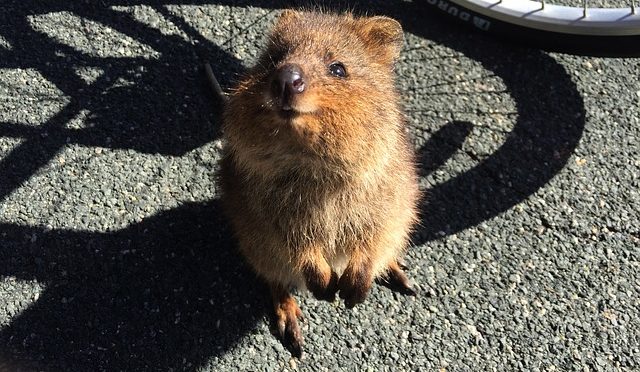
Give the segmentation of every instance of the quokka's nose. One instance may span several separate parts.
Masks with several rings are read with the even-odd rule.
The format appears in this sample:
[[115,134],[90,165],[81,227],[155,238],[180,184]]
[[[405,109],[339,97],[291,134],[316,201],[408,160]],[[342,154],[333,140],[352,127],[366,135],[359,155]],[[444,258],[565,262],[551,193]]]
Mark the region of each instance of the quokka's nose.
[[305,90],[305,85],[304,76],[301,68],[295,64],[287,64],[280,67],[276,72],[272,85],[273,92],[274,96],[280,98],[283,103],[287,102],[291,96],[301,93]]

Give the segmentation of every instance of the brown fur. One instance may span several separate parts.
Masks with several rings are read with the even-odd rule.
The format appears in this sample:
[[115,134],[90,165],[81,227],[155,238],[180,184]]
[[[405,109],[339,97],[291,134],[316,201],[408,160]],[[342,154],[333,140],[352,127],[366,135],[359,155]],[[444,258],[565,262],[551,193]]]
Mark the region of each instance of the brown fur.
[[[419,195],[412,148],[407,140],[404,121],[394,84],[393,65],[402,46],[402,29],[396,21],[385,17],[357,18],[350,15],[336,15],[285,10],[275,25],[265,52],[230,96],[224,115],[225,152],[221,174],[223,200],[239,242],[239,249],[256,272],[271,285],[276,309],[285,302],[290,309],[290,299],[280,293],[281,289],[304,284],[318,297],[331,300],[338,289],[349,307],[363,301],[374,279],[387,273],[400,270],[396,262],[408,244],[410,230],[417,220],[416,206]],[[286,63],[296,63],[304,71],[306,90],[292,99],[296,116],[282,117],[269,89],[274,70]],[[335,61],[343,62],[348,75],[342,79],[328,73],[328,65]]]

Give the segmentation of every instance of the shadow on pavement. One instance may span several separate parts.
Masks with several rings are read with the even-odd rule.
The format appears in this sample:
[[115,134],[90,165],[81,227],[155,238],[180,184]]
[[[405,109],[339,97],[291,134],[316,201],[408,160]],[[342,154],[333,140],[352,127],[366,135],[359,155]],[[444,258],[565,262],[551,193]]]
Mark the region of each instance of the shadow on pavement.
[[[0,332],[0,343],[21,357],[37,361],[51,370],[195,370],[211,357],[225,353],[261,319],[268,306],[264,288],[243,265],[234,252],[217,200],[204,204],[188,204],[146,219],[125,229],[111,233],[53,230],[0,223],[0,275],[36,280],[46,287],[36,302]],[[0,52],[0,68],[34,68],[72,100],[62,111],[36,129],[0,122],[0,135],[21,138],[25,141],[0,161],[0,202],[49,161],[61,147],[69,143],[178,156],[217,138],[216,112],[203,76],[188,69],[207,60],[216,61],[215,70],[227,71],[227,78],[242,70],[240,62],[184,24],[179,24],[195,42],[195,46],[178,37],[165,35],[110,9],[110,5],[149,5],[171,18],[155,1],[104,0],[93,6],[86,2],[64,2],[54,5],[32,0],[4,4],[0,34],[13,45],[13,50]],[[534,193],[563,168],[580,138],[584,124],[583,102],[565,69],[546,54],[531,50],[516,50],[467,34],[465,30],[441,21],[415,2],[380,2],[368,13],[385,13],[400,20],[407,31],[462,52],[502,78],[517,105],[519,117],[512,133],[500,148],[469,171],[431,189],[423,207],[423,230],[417,233],[416,243],[422,243],[471,227],[502,212]],[[84,18],[98,21],[150,46],[162,54],[159,60],[88,57],[33,30],[26,19],[27,15],[69,10]],[[461,145],[474,123],[453,122],[432,137],[421,153],[425,175],[438,167]],[[75,75],[75,66],[97,66],[106,72],[90,85]],[[91,127],[73,131],[65,125],[83,109],[90,113]],[[278,9],[284,3],[268,2],[212,2],[216,4],[249,5]],[[134,84],[112,88],[115,81],[122,76]],[[367,3],[350,3],[347,7],[365,11]],[[191,0],[188,4],[210,3]],[[221,82],[229,87],[230,77]]]
[[[464,27],[447,23],[435,16],[417,2],[413,2],[388,9],[388,14],[400,18],[406,31],[447,46],[482,64],[484,68],[501,78],[515,103],[518,115],[514,127],[501,147],[470,170],[428,190],[422,209],[422,230],[416,234],[415,243],[419,244],[469,228],[500,214],[530,196],[552,179],[565,165],[578,144],[584,129],[585,119],[584,102],[566,69],[548,54],[532,49],[520,49],[495,42],[474,34]],[[434,135],[421,151],[424,169],[429,170],[442,161],[437,154],[452,152],[451,146],[459,146],[472,127],[472,123],[453,122],[446,125],[440,132],[449,132],[450,136]],[[432,159],[427,154],[436,154]]]
[[[225,353],[261,319],[268,303],[262,285],[236,255],[217,201],[204,204],[187,204],[146,219],[125,229],[109,233],[46,229],[0,223],[0,275],[39,281],[45,288],[36,302],[0,331],[0,355],[7,359],[11,355],[37,363],[37,370],[105,370],[110,371],[195,370],[213,356]],[[68,144],[132,150],[143,153],[180,156],[213,140],[219,135],[219,113],[200,67],[205,60],[215,61],[214,67],[223,85],[228,87],[243,68],[241,62],[204,38],[180,18],[167,11],[158,1],[117,1],[46,3],[38,1],[4,1],[0,15],[0,34],[11,45],[11,49],[0,48],[0,69],[30,69],[38,71],[70,100],[64,108],[41,125],[31,126],[14,123],[0,123],[0,136],[24,140],[0,160],[0,202],[51,160],[62,147]],[[160,55],[158,59],[106,57],[80,52],[32,28],[28,16],[68,11],[83,19],[99,22],[153,48]],[[140,23],[125,13],[112,10],[111,5],[148,5],[187,33],[191,43],[178,36],[162,34],[156,29]],[[85,67],[98,69],[103,72],[90,84],[79,77],[75,70]],[[68,123],[82,112],[87,112],[87,125],[80,129],[69,128]]]
[[242,335],[254,328],[268,304],[267,291],[243,265],[234,250],[217,202],[187,205],[159,214],[129,228],[112,233],[99,233],[55,230],[51,231],[0,224],[2,247],[0,275],[8,275],[27,280],[36,279],[46,287],[38,300],[0,332],[0,340],[10,346],[22,356],[54,370],[191,370],[233,346]]

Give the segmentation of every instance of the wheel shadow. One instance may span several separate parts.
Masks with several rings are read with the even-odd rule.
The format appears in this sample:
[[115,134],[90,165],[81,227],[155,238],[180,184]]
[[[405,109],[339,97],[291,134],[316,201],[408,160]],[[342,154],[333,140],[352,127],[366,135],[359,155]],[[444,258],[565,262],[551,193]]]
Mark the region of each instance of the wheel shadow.
[[[468,28],[445,22],[440,14],[432,14],[430,10],[416,2],[407,3],[400,13],[398,7],[386,8],[388,14],[400,18],[407,31],[460,52],[469,58],[476,61],[501,79],[516,105],[517,119],[511,132],[499,148],[471,169],[429,189],[421,210],[421,229],[416,234],[414,242],[419,244],[464,230],[500,214],[529,197],[546,184],[563,169],[580,140],[585,126],[585,112],[584,103],[573,80],[565,68],[549,55],[535,49],[515,48],[473,33]],[[447,124],[420,149],[419,155],[424,171],[428,172],[443,163],[442,154],[450,154],[459,149],[472,128],[474,123],[462,122],[452,122]]]
[[[218,201],[191,203],[159,214],[113,233],[47,229],[0,223],[0,275],[41,282],[46,287],[36,302],[0,331],[0,344],[24,358],[41,362],[39,369],[64,370],[195,370],[213,356],[224,354],[263,317],[267,305],[266,291],[236,256]],[[0,134],[25,140],[0,162],[0,202],[46,164],[65,145],[71,143],[179,157],[215,139],[219,129],[218,114],[203,76],[193,69],[205,60],[215,61],[214,69],[227,88],[243,64],[176,18],[171,19],[198,42],[188,42],[176,36],[166,35],[111,10],[108,5],[158,5],[155,1],[138,0],[103,1],[98,5],[63,3],[53,5],[34,1],[9,2],[0,19],[8,27],[0,28],[0,34],[14,46],[11,51],[0,51],[0,68],[34,68],[72,100],[60,112],[35,129],[0,122]],[[584,104],[566,70],[546,54],[531,50],[515,50],[482,38],[466,35],[466,31],[439,20],[417,2],[394,1],[374,3],[360,2],[334,6],[390,15],[400,20],[407,31],[461,52],[502,78],[517,106],[519,120],[502,147],[472,169],[430,189],[422,207],[422,226],[414,239],[418,245],[462,230],[498,215],[534,193],[563,168],[581,136],[584,125]],[[26,20],[27,15],[69,10],[81,17],[100,22],[156,49],[162,55],[158,60],[90,57],[34,31]],[[433,136],[420,152],[424,175],[438,168],[462,145],[474,123],[451,122]],[[91,85],[76,76],[74,66],[98,67],[105,72]],[[80,130],[70,129],[67,124],[83,110],[90,112],[89,126]],[[212,2],[216,4],[281,8],[285,2]],[[131,84],[113,86],[122,77]]]

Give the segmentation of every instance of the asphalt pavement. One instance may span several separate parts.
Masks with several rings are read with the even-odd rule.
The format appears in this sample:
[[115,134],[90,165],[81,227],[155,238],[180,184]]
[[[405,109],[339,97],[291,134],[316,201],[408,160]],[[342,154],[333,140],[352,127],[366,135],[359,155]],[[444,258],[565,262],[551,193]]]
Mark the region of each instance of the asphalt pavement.
[[376,285],[365,303],[349,311],[341,302],[324,303],[303,292],[297,295],[306,319],[302,326],[306,342],[303,360],[294,359],[274,335],[268,292],[237,255],[218,201],[215,180],[221,146],[219,109],[201,67],[208,60],[226,90],[256,58],[270,24],[287,3],[274,1],[122,0],[55,2],[4,0],[0,5],[0,369],[11,371],[211,371],[251,370],[368,371],[425,370],[628,371],[640,369],[640,59],[609,59],[551,54],[489,39],[450,23],[415,2],[349,3],[358,11],[397,17],[406,31],[404,49],[397,68],[398,83],[422,170],[421,184],[427,196],[422,206],[422,223],[406,256],[407,274],[414,280],[419,296],[406,297]]

